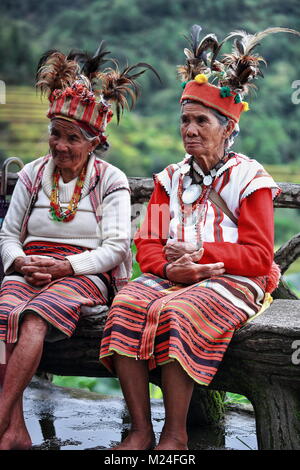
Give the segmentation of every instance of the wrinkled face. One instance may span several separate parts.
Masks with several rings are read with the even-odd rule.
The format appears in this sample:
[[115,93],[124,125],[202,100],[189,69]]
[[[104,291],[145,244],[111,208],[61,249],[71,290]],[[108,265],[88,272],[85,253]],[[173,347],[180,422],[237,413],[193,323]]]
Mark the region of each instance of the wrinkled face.
[[187,103],[182,106],[181,123],[181,133],[184,146],[187,153],[194,156],[195,159],[204,171],[207,171],[214,167],[218,160],[223,157],[224,148],[224,144],[226,136],[226,127],[222,126],[215,115],[207,108],[198,103]]
[[71,170],[75,175],[80,173],[80,172],[87,160],[89,153],[96,147],[93,143],[85,139],[80,130],[73,123],[60,119],[54,119],[52,122],[52,127],[49,142],[50,149],[56,166],[61,170]]

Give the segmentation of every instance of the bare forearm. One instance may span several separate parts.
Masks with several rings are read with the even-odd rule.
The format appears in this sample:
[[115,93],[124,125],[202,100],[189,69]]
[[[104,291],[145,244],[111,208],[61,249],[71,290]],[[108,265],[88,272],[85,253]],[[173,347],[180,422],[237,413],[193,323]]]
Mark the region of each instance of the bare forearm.
[[54,279],[62,277],[69,276],[73,275],[74,273],[73,269],[69,261],[70,260],[62,260],[57,267],[50,268],[50,273],[52,274],[52,278]]

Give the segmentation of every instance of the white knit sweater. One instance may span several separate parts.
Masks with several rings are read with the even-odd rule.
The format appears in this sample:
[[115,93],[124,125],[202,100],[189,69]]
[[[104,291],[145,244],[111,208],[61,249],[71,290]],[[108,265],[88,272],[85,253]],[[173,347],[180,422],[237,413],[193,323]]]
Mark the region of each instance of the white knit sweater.
[[[20,243],[20,234],[22,222],[30,199],[30,194],[22,181],[18,179],[0,234],[1,238],[0,247],[5,273],[10,274],[12,264],[17,257],[24,256],[23,246],[32,241],[44,241],[70,244],[80,246],[92,250],[66,257],[70,262],[76,275],[90,275],[108,271],[121,263],[130,248],[130,195],[126,189],[116,189],[119,187],[128,187],[128,182],[124,173],[117,168],[107,163],[104,177],[101,181],[101,193],[103,197],[100,209],[102,218],[98,226],[88,193],[91,178],[94,174],[94,155],[92,155],[88,163],[86,179],[83,188],[82,195],[75,218],[67,223],[58,222],[51,219],[49,213],[51,188],[54,165],[52,158],[47,162],[43,175],[42,184],[37,200],[28,222],[28,232],[24,244]],[[61,177],[59,183],[59,198],[62,207],[66,207],[71,199],[76,183],[76,178],[68,183],[64,183]],[[26,171],[29,178],[32,182],[41,163],[41,158],[26,165]],[[110,188],[114,189],[111,193]]]

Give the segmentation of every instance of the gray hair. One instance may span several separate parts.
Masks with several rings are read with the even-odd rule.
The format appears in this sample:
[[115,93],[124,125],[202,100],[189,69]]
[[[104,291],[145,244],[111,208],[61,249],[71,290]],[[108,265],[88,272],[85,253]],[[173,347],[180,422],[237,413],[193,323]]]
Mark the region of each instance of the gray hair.
[[[234,143],[235,139],[239,133],[240,129],[238,123],[235,123],[235,126],[233,131],[229,137],[225,139],[224,146],[225,151],[229,150],[232,146]],[[215,109],[204,105],[205,104],[199,103],[203,106],[209,109],[215,116],[218,120],[219,124],[225,128],[230,120],[230,119]],[[198,102],[190,100],[184,100],[182,104],[183,105],[189,102],[198,103]]]
[[[235,139],[239,133],[240,129],[238,123],[235,123],[235,127],[234,127],[233,131],[229,137],[225,139],[224,147],[226,151],[227,150],[230,149],[234,143]],[[212,108],[209,108],[214,115],[215,115],[219,122],[223,127],[226,127],[230,119],[216,110]]]

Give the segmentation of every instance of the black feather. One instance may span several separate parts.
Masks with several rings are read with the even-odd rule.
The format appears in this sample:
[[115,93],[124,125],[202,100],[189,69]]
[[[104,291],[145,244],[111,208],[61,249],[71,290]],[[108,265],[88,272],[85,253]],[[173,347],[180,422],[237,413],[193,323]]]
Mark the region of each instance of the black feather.
[[[148,69],[152,71],[161,83],[161,79],[158,73],[150,64],[144,62],[140,62],[132,66],[126,68],[122,73],[122,74],[126,74],[126,75],[129,79],[133,79],[133,80],[142,74]],[[133,75],[129,76],[128,74],[136,68],[141,68],[139,67],[144,67],[145,69]]]
[[202,60],[207,67],[208,64],[208,59],[207,61],[208,52],[206,51],[202,51],[199,57],[198,58]]
[[85,62],[90,56],[87,52],[83,52],[79,50],[73,49],[68,53],[67,59],[70,60],[77,61],[78,63]]
[[99,46],[95,54],[92,56],[86,52],[78,50],[73,50],[69,52],[68,59],[71,60],[75,60],[81,67],[80,72],[89,78],[100,69],[102,65],[109,60],[104,58],[111,51],[104,51],[104,42],[102,41]]
[[88,76],[96,72],[100,69],[102,65],[108,61],[108,59],[104,59],[104,57],[108,54],[110,54],[110,51],[105,51],[105,44],[102,40],[95,54],[94,55],[85,65],[83,72]]
[[240,39],[236,39],[234,42],[234,44],[239,52],[240,54],[244,54],[244,47],[242,41]]
[[191,44],[192,49],[196,56],[196,51],[199,43],[200,35],[202,28],[200,25],[194,24],[191,28],[190,34],[191,40],[190,42]]
[[47,51],[40,57],[37,67],[36,72],[36,77],[39,70],[45,63],[51,54],[52,55],[53,53],[60,52],[56,49],[51,49]]

